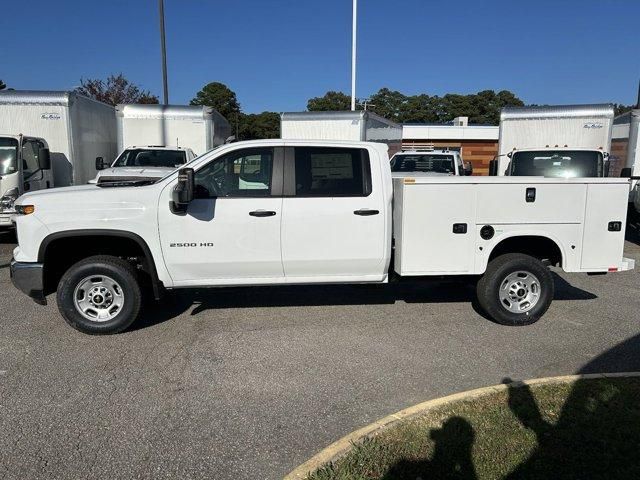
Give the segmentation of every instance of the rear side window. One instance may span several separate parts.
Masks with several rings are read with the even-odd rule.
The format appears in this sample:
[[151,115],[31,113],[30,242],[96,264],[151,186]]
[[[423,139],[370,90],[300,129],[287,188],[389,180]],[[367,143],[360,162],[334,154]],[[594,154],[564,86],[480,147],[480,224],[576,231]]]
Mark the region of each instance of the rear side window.
[[307,196],[335,197],[342,196],[368,196],[371,192],[371,173],[368,153],[366,149],[344,148],[304,147],[295,147],[295,194],[302,197]]

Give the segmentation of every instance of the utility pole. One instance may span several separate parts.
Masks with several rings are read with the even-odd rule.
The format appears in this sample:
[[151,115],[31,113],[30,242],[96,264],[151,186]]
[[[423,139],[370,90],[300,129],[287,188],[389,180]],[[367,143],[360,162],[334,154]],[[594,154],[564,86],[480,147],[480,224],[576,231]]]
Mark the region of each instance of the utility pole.
[[357,0],[353,0],[352,27],[352,50],[351,93],[351,110],[355,112],[356,106],[356,52],[357,30]]
[[164,0],[159,0],[159,7],[160,29],[161,42],[162,64],[163,90],[163,104],[167,106],[169,101],[168,92],[167,72],[166,57],[165,27],[164,20]]

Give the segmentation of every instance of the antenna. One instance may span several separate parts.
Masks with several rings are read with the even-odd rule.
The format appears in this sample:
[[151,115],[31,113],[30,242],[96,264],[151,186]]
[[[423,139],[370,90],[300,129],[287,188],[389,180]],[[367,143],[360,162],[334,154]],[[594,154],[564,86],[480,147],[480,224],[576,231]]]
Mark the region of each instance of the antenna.
[[638,94],[636,106],[637,109],[640,109],[640,81],[639,79],[638,86]]

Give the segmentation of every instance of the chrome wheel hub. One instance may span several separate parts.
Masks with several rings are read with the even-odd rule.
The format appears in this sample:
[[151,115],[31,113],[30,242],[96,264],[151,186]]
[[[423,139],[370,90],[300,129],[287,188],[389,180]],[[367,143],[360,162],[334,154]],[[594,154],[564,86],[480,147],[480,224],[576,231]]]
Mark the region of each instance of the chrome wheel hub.
[[501,283],[498,295],[500,302],[505,309],[513,313],[525,313],[533,309],[540,299],[541,289],[540,283],[537,277],[531,273],[526,271],[516,271],[508,275]]
[[109,277],[104,275],[94,275],[81,280],[76,287],[74,293],[74,305],[78,312],[84,317],[89,320],[97,322],[104,322],[113,319],[122,309],[124,302],[124,294],[121,287],[116,281]]

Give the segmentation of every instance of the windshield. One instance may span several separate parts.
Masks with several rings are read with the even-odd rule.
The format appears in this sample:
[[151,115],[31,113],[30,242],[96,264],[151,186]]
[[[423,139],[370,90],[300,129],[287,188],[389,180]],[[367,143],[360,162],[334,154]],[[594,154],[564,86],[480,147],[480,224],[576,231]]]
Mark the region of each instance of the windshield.
[[601,153],[596,151],[524,151],[514,153],[510,165],[509,174],[513,176],[536,176],[569,178],[574,177],[603,177],[603,158]]
[[186,156],[185,151],[164,150],[130,149],[123,152],[114,163],[112,167],[165,167],[174,168],[182,166],[186,161]]
[[424,172],[447,173],[451,174],[455,173],[454,155],[431,154],[414,154],[404,155],[395,155],[391,161],[391,172]]
[[0,176],[11,174],[17,172],[17,158],[18,140],[11,138],[0,138]]

